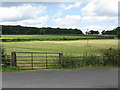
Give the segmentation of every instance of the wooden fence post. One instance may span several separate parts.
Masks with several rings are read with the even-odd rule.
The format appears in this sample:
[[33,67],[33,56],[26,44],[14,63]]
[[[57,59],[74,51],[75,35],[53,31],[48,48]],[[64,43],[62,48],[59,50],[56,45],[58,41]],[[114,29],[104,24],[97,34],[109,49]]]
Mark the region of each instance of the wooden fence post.
[[34,66],[33,65],[33,53],[31,53],[31,64],[32,70]]
[[63,60],[63,53],[59,53],[59,63],[62,64]]
[[46,54],[46,70],[48,67],[48,63],[47,59],[48,57],[47,56],[47,52]]
[[16,62],[16,52],[11,52],[11,66],[16,66],[17,65]]

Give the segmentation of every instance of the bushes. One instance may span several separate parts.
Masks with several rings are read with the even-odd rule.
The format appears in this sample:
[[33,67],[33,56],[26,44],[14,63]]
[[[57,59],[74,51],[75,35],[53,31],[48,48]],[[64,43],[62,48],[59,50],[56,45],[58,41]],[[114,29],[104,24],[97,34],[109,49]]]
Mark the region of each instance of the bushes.
[[90,55],[86,55],[82,57],[77,58],[79,57],[74,57],[74,58],[70,56],[63,57],[62,62],[63,63],[57,63],[56,67],[57,65],[57,68],[71,69],[74,68],[89,67],[100,67],[109,66],[113,66],[117,67],[115,66],[120,66],[120,49],[116,49],[111,48],[107,49],[101,50],[101,56]]
[[74,58],[70,58],[68,55],[67,57],[63,57],[62,68],[77,68],[78,67],[80,62],[78,61],[81,61],[76,59],[75,61]]
[[102,54],[104,58],[103,59],[104,63],[104,67],[105,65],[109,65],[120,66],[120,49],[108,48],[110,49],[106,49],[102,50]]
[[102,57],[99,57],[91,55],[92,56],[86,56],[82,58],[81,66],[93,66],[94,67],[99,66],[103,66],[103,63],[101,62],[103,62],[101,58]]
[[20,68],[19,67],[11,66],[3,66],[2,68],[2,72],[15,72],[20,71]]
[[117,33],[117,38],[120,39],[120,32]]
[[100,58],[99,56],[99,58],[91,55],[92,56],[86,56],[78,58],[66,57],[63,58],[63,62],[61,66],[63,66],[60,68],[75,68],[86,67],[90,66],[94,67],[98,66],[102,66],[103,65],[102,61],[103,62]]

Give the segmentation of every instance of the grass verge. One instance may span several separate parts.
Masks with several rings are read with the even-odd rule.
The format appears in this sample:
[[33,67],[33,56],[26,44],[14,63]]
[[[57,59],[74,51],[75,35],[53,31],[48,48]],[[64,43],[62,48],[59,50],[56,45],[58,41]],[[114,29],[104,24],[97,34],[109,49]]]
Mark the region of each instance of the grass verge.
[[0,72],[23,72],[36,71],[44,71],[57,70],[76,70],[80,69],[78,70],[83,69],[99,69],[112,68],[119,68],[117,66],[113,66],[107,65],[109,66],[99,66],[95,67],[91,66],[76,68],[68,69],[70,68],[64,69],[66,68],[56,69],[40,69],[26,70],[22,70],[18,67],[6,67],[0,68]]
[[4,65],[0,70],[2,72],[18,72],[22,70],[18,67],[12,66],[8,66],[4,67]]

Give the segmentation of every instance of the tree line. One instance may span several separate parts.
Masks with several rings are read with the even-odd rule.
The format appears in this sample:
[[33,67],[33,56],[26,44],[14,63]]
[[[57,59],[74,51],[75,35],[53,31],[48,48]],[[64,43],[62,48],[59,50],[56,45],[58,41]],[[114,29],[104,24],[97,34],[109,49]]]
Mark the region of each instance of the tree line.
[[[76,29],[68,28],[70,29],[65,28],[61,28],[57,27],[59,28],[45,27],[38,28],[36,27],[27,27],[18,25],[14,26],[6,25],[2,25],[2,34],[5,35],[29,35],[38,34],[42,35],[49,34],[84,34],[80,29],[74,28]],[[103,30],[101,33],[103,35],[116,35],[120,33],[120,27],[115,28],[117,29],[109,30]],[[91,30],[86,32],[85,33],[85,34],[90,35],[95,35],[93,34],[97,35],[100,34],[100,32],[99,31]]]
[[69,28],[71,29],[61,28],[57,27],[59,28],[44,27],[40,28],[34,27],[30,27],[18,26],[20,25],[16,26],[4,26],[6,25],[2,26],[2,34],[5,35],[10,35],[8,34],[13,35],[25,35],[40,34],[42,35],[47,34],[83,34],[83,32],[81,30],[77,29],[73,29]]
[[[116,35],[120,33],[120,27],[115,28],[117,29],[109,30],[103,30],[101,33],[103,35]],[[92,34],[90,35],[96,34],[98,34],[96,35],[100,34],[100,32],[99,31],[91,30],[84,33],[88,34]]]
[[109,30],[104,30],[101,32],[103,35],[107,35],[105,34],[110,35],[118,35],[116,34],[120,33],[120,27],[115,28],[117,29]]

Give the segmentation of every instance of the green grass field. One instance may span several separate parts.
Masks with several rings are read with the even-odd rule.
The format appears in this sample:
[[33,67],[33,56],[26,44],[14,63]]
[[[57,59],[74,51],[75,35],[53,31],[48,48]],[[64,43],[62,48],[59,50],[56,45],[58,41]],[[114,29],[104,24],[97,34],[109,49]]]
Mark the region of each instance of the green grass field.
[[[5,39],[55,39],[59,38],[57,39],[66,38],[86,38],[87,36],[78,36],[72,35],[74,36],[70,35],[2,35],[2,38]],[[88,36],[89,39],[90,38],[95,37],[97,36]]]
[[[82,55],[87,53],[94,54],[98,54],[100,53],[100,49],[111,48],[117,48],[118,46],[118,40],[114,39],[99,39],[95,40],[97,39],[93,40],[82,40],[66,41],[34,41],[18,42],[4,42],[2,43],[4,48],[5,48],[5,52],[8,54],[10,54],[10,53],[15,51],[16,52],[63,52],[66,56],[66,54],[78,56],[78,55]],[[88,45],[87,42],[87,41],[88,41]]]

